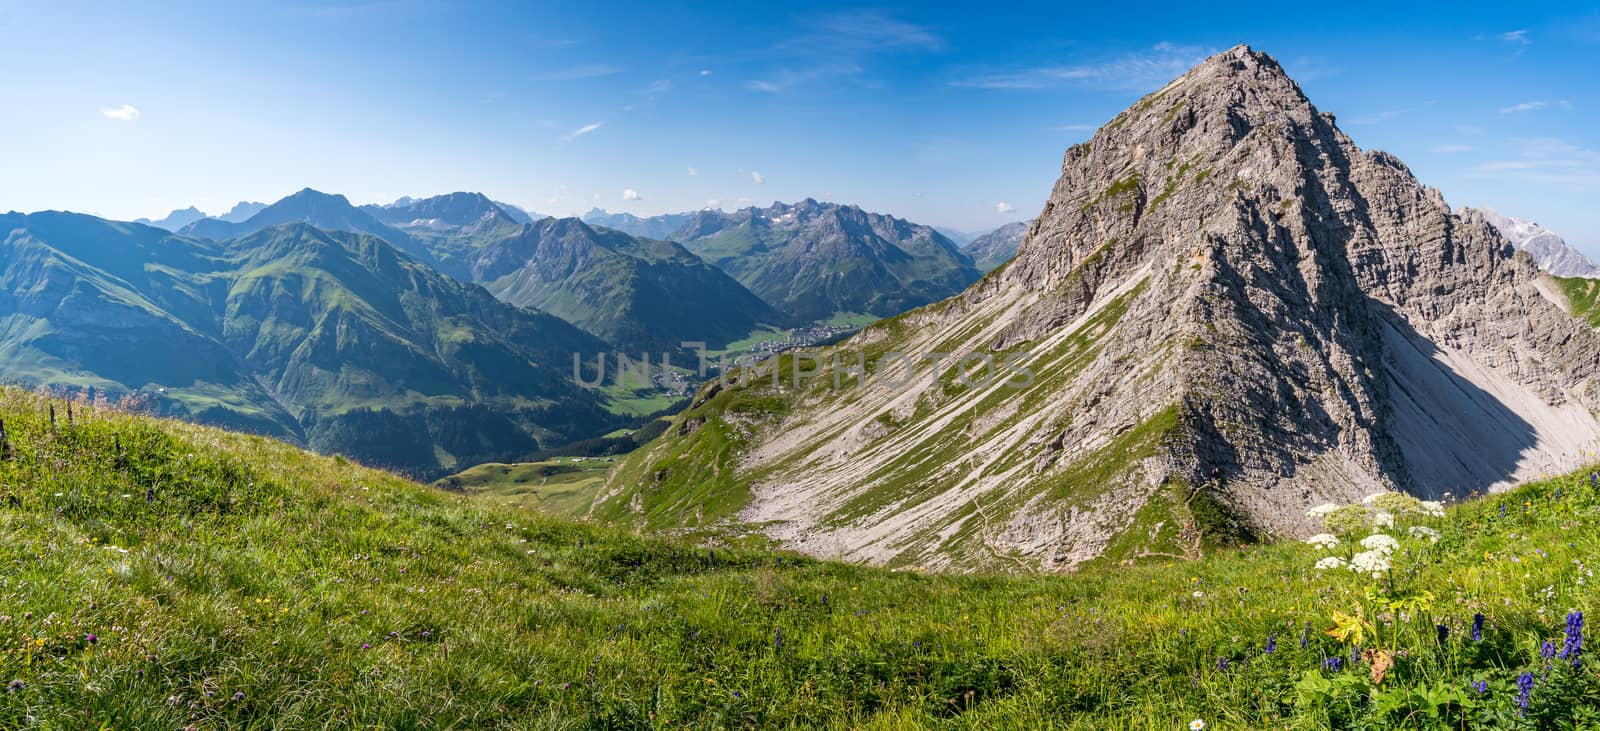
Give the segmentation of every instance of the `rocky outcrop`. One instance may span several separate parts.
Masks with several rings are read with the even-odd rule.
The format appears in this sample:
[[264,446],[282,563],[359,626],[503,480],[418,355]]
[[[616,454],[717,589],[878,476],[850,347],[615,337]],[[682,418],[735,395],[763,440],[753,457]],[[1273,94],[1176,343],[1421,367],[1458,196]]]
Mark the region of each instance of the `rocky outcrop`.
[[[1090,559],[1197,554],[1209,544],[1306,531],[1305,507],[1392,488],[1431,498],[1484,490],[1573,464],[1600,438],[1594,380],[1600,369],[1600,337],[1543,294],[1538,269],[1477,212],[1456,213],[1391,154],[1359,149],[1267,55],[1242,46],[1219,54],[1146,97],[1066,153],[1060,179],[1013,260],[956,297],[871,327],[834,352],[936,354],[971,367],[1015,358],[1034,374],[1030,381],[968,385],[950,372],[900,385],[878,379],[858,388],[746,380],[741,387],[775,403],[761,420],[751,406],[695,432],[737,436],[741,449],[735,470],[719,464],[721,489],[746,496],[723,520],[751,527],[807,553],[876,563],[964,570],[986,567],[1070,568]],[[662,524],[668,490],[627,482],[638,471],[624,466],[596,513]],[[672,455],[681,471],[696,445],[665,438],[630,459],[643,464]]]
[[1503,215],[1491,209],[1480,209],[1482,216],[1518,249],[1529,253],[1541,269],[1555,276],[1596,278],[1600,276],[1600,266],[1564,241],[1559,235],[1535,222]]

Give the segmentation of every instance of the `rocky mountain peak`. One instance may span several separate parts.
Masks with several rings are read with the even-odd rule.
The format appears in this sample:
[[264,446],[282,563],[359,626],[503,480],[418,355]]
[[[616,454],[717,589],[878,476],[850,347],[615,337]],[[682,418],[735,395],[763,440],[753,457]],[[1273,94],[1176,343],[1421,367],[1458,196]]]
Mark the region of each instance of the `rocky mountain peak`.
[[803,551],[868,561],[972,568],[1013,556],[1043,568],[1067,567],[1108,552],[1189,551],[1206,541],[1306,532],[1305,508],[1396,488],[1429,498],[1491,489],[1535,474],[1572,468],[1600,442],[1600,336],[1566,312],[1536,269],[1478,212],[1456,213],[1391,154],[1361,149],[1311,103],[1271,57],[1242,45],[1218,54],[1137,102],[1065,154],[1061,176],[1011,264],[956,297],[867,329],[841,349],[1019,358],[1035,375],[1028,387],[966,386],[939,378],[783,395],[785,406],[738,460],[750,499],[736,517]]

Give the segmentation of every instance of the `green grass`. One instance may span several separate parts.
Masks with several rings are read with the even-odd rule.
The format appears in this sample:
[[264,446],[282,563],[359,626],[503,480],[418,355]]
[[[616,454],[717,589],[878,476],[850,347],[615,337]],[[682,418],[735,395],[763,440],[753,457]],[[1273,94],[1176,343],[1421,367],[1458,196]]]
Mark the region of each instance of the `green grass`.
[[[1349,658],[1351,647],[1327,634],[1337,615],[1373,605],[1371,582],[1347,571],[1316,572],[1316,550],[1296,543],[1212,551],[1204,560],[1106,566],[1067,576],[942,576],[850,566],[769,552],[697,548],[453,495],[269,440],[77,406],[70,427],[59,399],[54,430],[39,396],[5,389],[0,400],[9,445],[0,463],[0,685],[0,728],[581,728],[718,727],[1179,729],[1200,717],[1213,729],[1592,728],[1600,721],[1600,664],[1586,647],[1580,665],[1539,659],[1541,641],[1561,642],[1565,613],[1596,608],[1592,563],[1600,552],[1600,493],[1581,475],[1552,478],[1504,495],[1464,503],[1430,524],[1443,534],[1438,544],[1406,544],[1392,594],[1411,597],[1403,609],[1366,612],[1396,665],[1374,686],[1369,665],[1325,671],[1325,657]],[[1526,670],[1535,679],[1525,717],[1518,714],[1515,678]],[[1481,642],[1467,636],[1474,612],[1488,617]]]
[[1600,309],[1596,308],[1597,298],[1600,298],[1600,281],[1583,277],[1554,277],[1567,299],[1571,313],[1587,322],[1593,326],[1600,327]]
[[510,464],[494,463],[481,464],[434,482],[433,487],[476,496],[486,501],[532,509],[555,516],[580,517],[587,513],[613,464],[612,458],[561,457],[543,461]]

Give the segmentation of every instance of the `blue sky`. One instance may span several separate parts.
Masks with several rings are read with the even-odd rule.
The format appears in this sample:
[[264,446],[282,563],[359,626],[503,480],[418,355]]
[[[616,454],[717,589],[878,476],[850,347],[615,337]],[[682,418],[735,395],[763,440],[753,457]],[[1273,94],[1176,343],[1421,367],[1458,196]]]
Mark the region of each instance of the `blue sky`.
[[1125,107],[1208,54],[1242,42],[1274,54],[1359,145],[1395,152],[1454,205],[1480,205],[1540,221],[1600,257],[1600,5],[1521,3],[1410,9],[1345,3],[1302,16],[1297,5],[1130,4],[806,5],[622,3],[516,6],[401,0],[330,4],[0,2],[0,210],[73,209],[119,218],[154,216],[191,204],[215,213],[242,199],[270,201],[308,185],[362,202],[474,189],[539,212],[571,215],[595,206],[644,214],[814,197],[852,203],[927,223],[976,230],[1035,215],[1058,175],[1063,151]]

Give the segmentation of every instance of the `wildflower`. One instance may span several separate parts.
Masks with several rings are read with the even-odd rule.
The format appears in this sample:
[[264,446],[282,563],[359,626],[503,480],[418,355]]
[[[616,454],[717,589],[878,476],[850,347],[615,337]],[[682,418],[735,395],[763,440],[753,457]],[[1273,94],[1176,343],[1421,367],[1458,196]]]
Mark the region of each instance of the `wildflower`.
[[1555,656],[1557,652],[1553,643],[1549,641],[1545,641],[1541,643],[1541,659],[1548,660]]
[[1409,536],[1415,538],[1422,538],[1427,540],[1431,543],[1435,543],[1440,539],[1441,535],[1438,530],[1425,526],[1412,526],[1406,531]]
[[1480,642],[1482,639],[1482,633],[1485,619],[1484,615],[1479,612],[1474,615],[1471,632],[1471,638],[1473,642]]
[[1487,682],[1482,680],[1477,680],[1472,683],[1471,686],[1480,696],[1486,693],[1488,688]]
[[1528,707],[1529,703],[1529,699],[1535,678],[1531,672],[1524,672],[1518,678],[1516,682],[1519,691],[1519,695],[1517,701],[1520,708],[1519,715],[1523,715]]
[[1306,511],[1305,515],[1310,518],[1315,519],[1320,519],[1332,513],[1340,507],[1332,503],[1324,503],[1313,507]]
[[86,635],[85,640],[87,643],[92,645],[97,643],[98,639],[96,635],[91,633]]
[[362,650],[369,650],[372,646],[368,643],[364,643],[360,646]]
[[1439,624],[1436,628],[1438,641],[1442,644],[1447,640],[1449,633],[1449,627],[1443,624]]
[[1445,513],[1443,503],[1439,501],[1422,501],[1419,503],[1420,509],[1423,513],[1432,517],[1443,517]]
[[1576,667],[1578,661],[1578,657],[1582,647],[1582,634],[1584,619],[1581,611],[1573,611],[1567,615],[1566,637],[1564,646],[1559,654],[1559,658],[1571,660]]
[[1302,650],[1307,648],[1312,624],[1308,619],[1304,625],[1300,640],[1300,646]]
[[1197,590],[1192,593],[1193,598],[1204,598],[1204,591]]
[[1364,504],[1371,505],[1377,502],[1381,498],[1391,493],[1387,492],[1382,492],[1370,494],[1364,497],[1361,502]]
[[11,681],[7,686],[6,689],[7,694],[19,692],[25,688],[24,682],[19,679]]
[[1324,668],[1333,672],[1338,672],[1342,669],[1343,661],[1341,657],[1337,656],[1324,658],[1323,664]]
[[1189,724],[1190,731],[1203,731],[1206,727],[1206,723],[1200,719],[1194,719]]
[[1362,546],[1372,551],[1380,551],[1386,554],[1393,552],[1398,546],[1398,542],[1393,537],[1383,533],[1375,533],[1360,541]]
[[1395,524],[1395,517],[1394,513],[1386,511],[1379,511],[1374,514],[1372,518],[1372,523],[1374,527],[1383,528],[1392,528]]
[[1265,654],[1274,654],[1277,646],[1277,642],[1275,634],[1269,635],[1269,637],[1265,649]]
[[233,694],[232,699],[234,701],[240,701],[244,700],[246,696],[243,692],[237,692]]
[[1352,557],[1349,567],[1352,571],[1376,577],[1390,570],[1391,564],[1388,550],[1377,549],[1359,553]]
[[1318,571],[1340,568],[1346,566],[1346,562],[1341,558],[1333,556],[1329,556],[1321,559],[1316,562],[1313,567]]
[[1217,663],[1217,669],[1220,671],[1227,671],[1229,668],[1229,659],[1225,657],[1219,657]]
[[1330,550],[1338,546],[1340,540],[1335,536],[1328,533],[1320,533],[1305,539],[1305,543],[1326,550]]
[[1499,506],[1499,512],[1501,517],[1506,517],[1506,506],[1503,502]]

